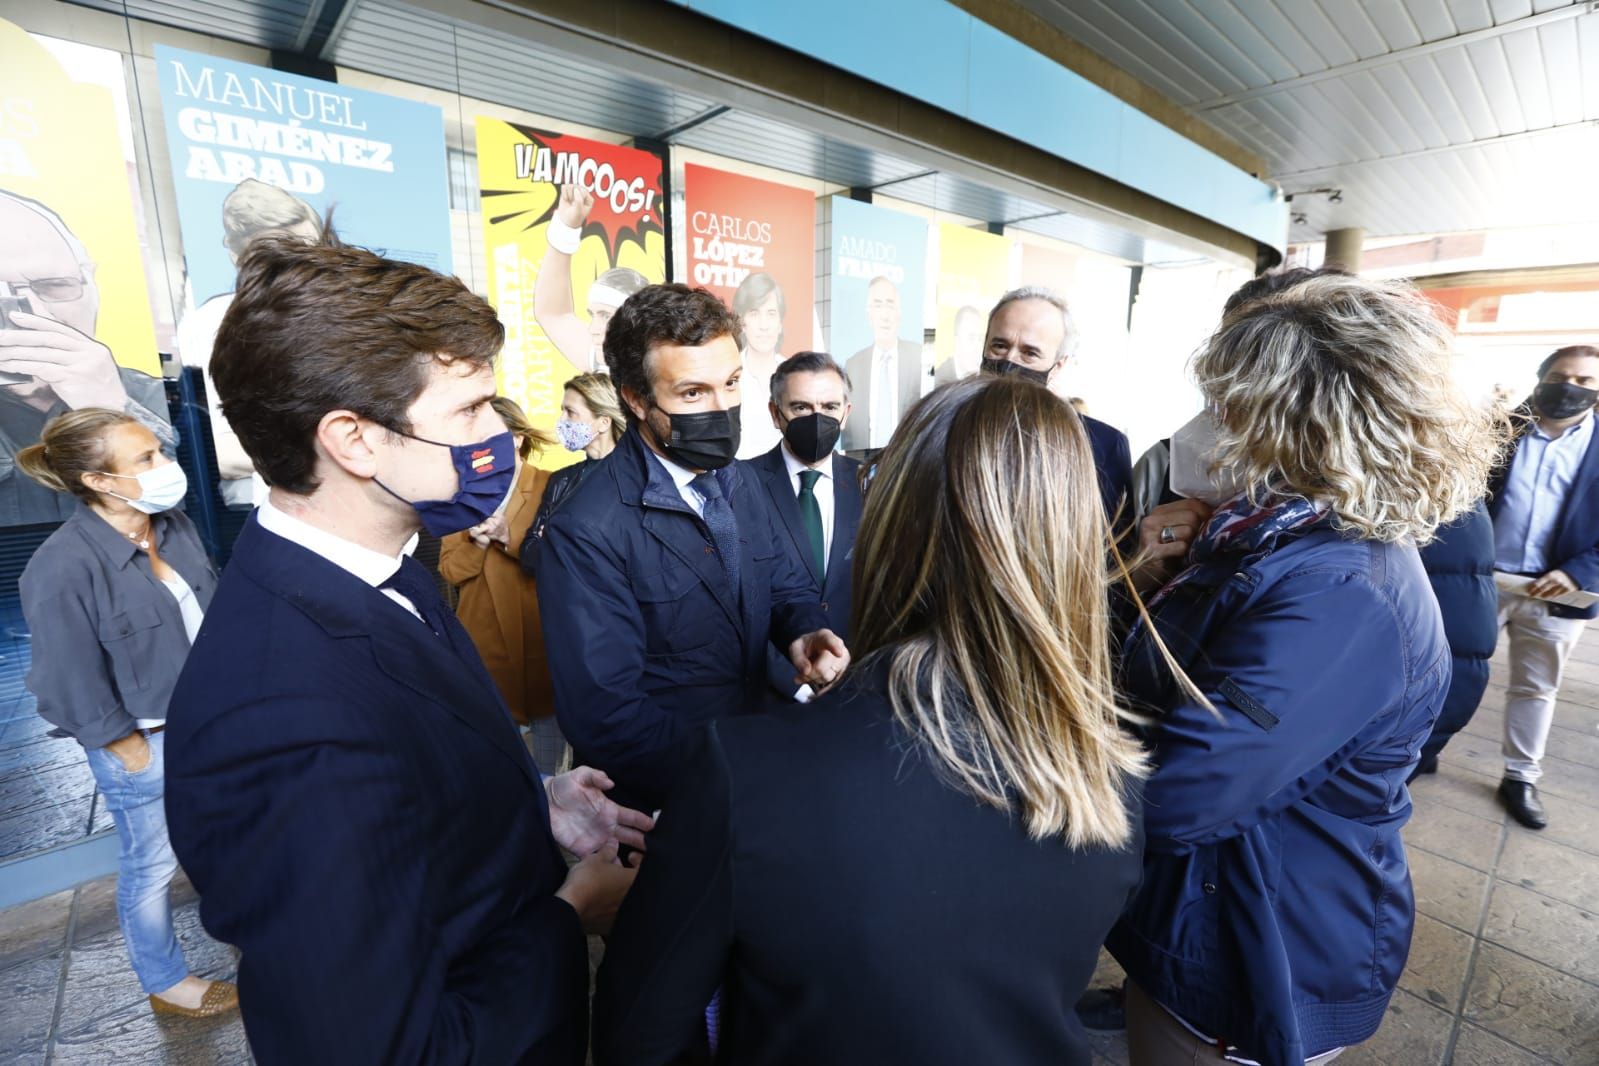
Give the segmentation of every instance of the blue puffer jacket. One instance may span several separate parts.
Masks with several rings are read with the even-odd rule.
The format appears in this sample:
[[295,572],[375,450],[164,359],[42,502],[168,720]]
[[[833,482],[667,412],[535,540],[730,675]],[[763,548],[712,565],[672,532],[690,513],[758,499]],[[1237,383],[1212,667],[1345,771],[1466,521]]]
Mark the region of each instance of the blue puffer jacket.
[[1154,773],[1146,787],[1146,855],[1142,887],[1106,944],[1146,993],[1208,1035],[1226,1040],[1266,1066],[1297,1066],[1305,1057],[1363,1041],[1377,1030],[1408,955],[1415,906],[1400,832],[1412,809],[1404,782],[1441,706],[1451,673],[1440,613],[1414,547],[1349,540],[1323,525],[1256,557],[1220,554],[1160,606],[1155,621],[1164,640],[1221,718],[1179,693],[1145,630],[1133,635],[1126,651],[1123,676],[1131,697],[1162,716],[1153,741]]
[[1445,702],[1431,735],[1423,748],[1423,756],[1436,756],[1454,735],[1466,727],[1481,701],[1489,679],[1489,661],[1495,649],[1498,633],[1498,596],[1494,581],[1494,530],[1485,507],[1480,501],[1473,510],[1438,532],[1437,538],[1421,550],[1421,559],[1440,607],[1453,661],[1453,675]]

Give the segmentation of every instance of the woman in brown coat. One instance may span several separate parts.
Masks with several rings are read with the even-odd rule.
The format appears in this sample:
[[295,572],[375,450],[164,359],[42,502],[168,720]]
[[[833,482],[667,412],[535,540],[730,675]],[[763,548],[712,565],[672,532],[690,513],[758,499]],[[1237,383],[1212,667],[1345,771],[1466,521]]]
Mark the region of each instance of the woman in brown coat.
[[470,529],[443,539],[438,570],[459,592],[457,611],[518,725],[531,726],[535,739],[535,760],[543,773],[555,773],[564,753],[564,742],[555,723],[553,696],[545,652],[534,580],[523,573],[517,554],[531,526],[551,472],[527,462],[534,452],[554,443],[548,435],[533,427],[517,403],[499,396],[492,403],[516,439],[522,461],[516,483],[503,512]]

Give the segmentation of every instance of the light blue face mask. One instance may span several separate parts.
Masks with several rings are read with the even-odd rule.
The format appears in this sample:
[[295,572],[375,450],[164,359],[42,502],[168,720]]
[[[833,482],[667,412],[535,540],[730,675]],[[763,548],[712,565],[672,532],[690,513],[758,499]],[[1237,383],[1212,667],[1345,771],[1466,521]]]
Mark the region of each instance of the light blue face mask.
[[169,510],[183,500],[187,492],[188,484],[185,472],[177,462],[169,462],[134,475],[122,475],[99,471],[104,476],[134,480],[139,483],[141,494],[140,498],[131,498],[108,492],[104,493],[124,501],[141,512],[151,515]]

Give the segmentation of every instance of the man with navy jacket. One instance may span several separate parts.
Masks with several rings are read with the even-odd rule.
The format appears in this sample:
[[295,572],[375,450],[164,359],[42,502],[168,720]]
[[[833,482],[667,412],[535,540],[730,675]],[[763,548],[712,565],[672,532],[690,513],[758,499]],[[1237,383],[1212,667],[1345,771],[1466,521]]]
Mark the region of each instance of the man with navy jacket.
[[[783,440],[768,452],[742,464],[761,485],[774,515],[784,550],[801,563],[819,592],[829,628],[847,642],[852,604],[851,576],[853,548],[862,510],[859,462],[834,450],[851,416],[850,382],[843,369],[826,353],[802,351],[781,362],[770,380],[770,415]],[[795,686],[793,666],[785,656],[768,647],[768,673],[774,703],[807,702],[812,694],[809,686]]]
[[[605,932],[634,872],[614,861],[619,842],[638,847],[651,820],[608,801],[604,775],[585,769],[542,782],[490,675],[424,568],[406,553],[421,528],[439,537],[493,515],[516,481],[515,446],[494,409],[494,360],[504,340],[493,309],[456,279],[336,243],[256,242],[240,263],[238,290],[217,335],[211,370],[227,418],[271,493],[242,531],[175,690],[167,720],[167,800],[171,845],[202,896],[201,918],[209,933],[242,949],[238,981],[243,1019],[255,1061],[264,1064],[552,1063],[579,1066],[585,1059],[588,983],[585,932]],[[569,871],[557,844],[586,857]]]
[[1577,608],[1546,601],[1576,591],[1599,591],[1599,443],[1593,411],[1599,400],[1599,347],[1573,346],[1554,351],[1539,367],[1539,379],[1514,444],[1489,480],[1489,510],[1494,522],[1495,570],[1531,580],[1522,589],[1501,591],[1500,624],[1509,632],[1509,676],[1504,727],[1505,776],[1498,791],[1501,801],[1518,823],[1539,830],[1548,823],[1536,789],[1565,662],[1599,607]]
[[[1058,376],[1068,360],[1076,333],[1065,299],[1047,288],[1027,286],[1004,293],[989,314],[980,372],[995,374],[1015,374],[1047,386]],[[1117,533],[1130,530],[1136,517],[1131,513],[1132,466],[1128,439],[1121,431],[1092,417],[1082,416],[1094,459],[1105,514]]]
[[672,284],[649,286],[629,298],[612,317],[604,342],[605,359],[629,420],[629,431],[615,450],[549,521],[540,548],[540,610],[561,728],[579,760],[603,770],[617,783],[617,799],[644,810],[660,808],[701,726],[720,717],[762,709],[766,698],[769,642],[788,658],[796,686],[829,687],[848,665],[848,651],[827,624],[818,593],[803,566],[782,547],[760,487],[733,461],[739,445],[742,366],[739,320],[708,291]]

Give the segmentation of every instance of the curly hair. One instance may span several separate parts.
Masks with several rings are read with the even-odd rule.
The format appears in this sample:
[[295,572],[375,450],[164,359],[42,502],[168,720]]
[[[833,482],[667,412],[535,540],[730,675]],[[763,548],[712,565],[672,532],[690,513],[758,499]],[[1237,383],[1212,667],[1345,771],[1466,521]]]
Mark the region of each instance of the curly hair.
[[1337,272],[1315,272],[1284,287],[1270,287],[1233,305],[1194,362],[1196,381],[1222,427],[1216,463],[1233,467],[1252,488],[1308,498],[1326,504],[1342,529],[1362,539],[1427,543],[1436,531],[1482,498],[1491,466],[1509,432],[1504,418],[1472,403],[1454,381],[1450,366],[1450,335],[1435,307],[1410,285],[1367,280]]

